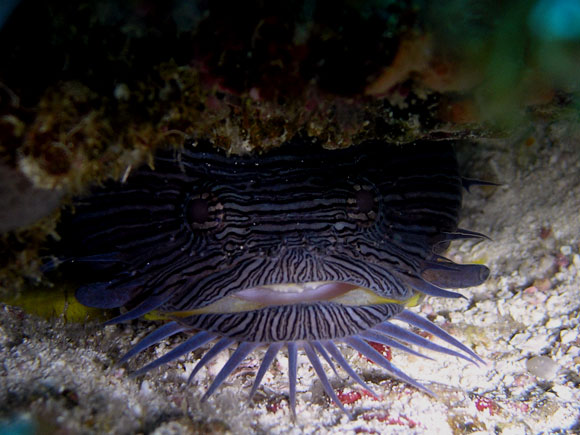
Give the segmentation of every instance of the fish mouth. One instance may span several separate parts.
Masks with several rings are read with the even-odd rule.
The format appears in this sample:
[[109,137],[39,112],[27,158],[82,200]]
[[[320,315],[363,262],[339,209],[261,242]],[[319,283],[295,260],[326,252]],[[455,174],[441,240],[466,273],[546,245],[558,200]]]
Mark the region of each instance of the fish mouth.
[[266,285],[244,289],[233,293],[206,306],[191,310],[175,312],[170,313],[167,317],[174,318],[183,318],[203,314],[237,313],[265,309],[273,307],[291,305],[315,305],[319,303],[337,304],[347,306],[357,306],[391,304],[399,304],[407,306],[413,306],[417,304],[420,297],[418,293],[404,300],[382,297],[370,289],[344,282],[326,281],[312,281],[303,283],[290,283]]

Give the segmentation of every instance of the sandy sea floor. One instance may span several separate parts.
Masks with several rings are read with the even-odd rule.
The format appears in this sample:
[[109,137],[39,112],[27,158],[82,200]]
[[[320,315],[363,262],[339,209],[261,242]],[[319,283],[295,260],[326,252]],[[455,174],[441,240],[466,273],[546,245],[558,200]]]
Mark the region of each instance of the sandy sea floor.
[[0,417],[0,432],[9,428],[25,433],[137,433],[406,433],[498,433],[507,434],[580,432],[580,253],[580,129],[564,121],[530,128],[507,140],[479,142],[475,152],[460,153],[467,175],[502,182],[500,187],[472,188],[473,192],[465,196],[462,227],[488,234],[491,239],[453,243],[447,256],[457,262],[483,262],[491,268],[491,278],[482,286],[465,290],[466,300],[428,300],[413,310],[429,317],[479,354],[488,364],[479,367],[453,357],[431,354],[433,362],[394,351],[392,362],[438,394],[434,398],[384,375],[382,370],[350,350],[344,352],[355,368],[381,397],[379,401],[366,394],[341,371],[341,378],[330,377],[334,387],[356,418],[350,420],[328,399],[304,355],[299,356],[297,407],[297,422],[291,420],[287,402],[286,358],[282,354],[274,364],[252,404],[246,399],[260,360],[258,351],[206,403],[199,400],[226,358],[225,354],[199,373],[191,385],[185,383],[201,354],[197,352],[136,379],[128,376],[130,370],[164,353],[180,339],[169,340],[138,357],[126,367],[114,366],[119,357],[156,325],[143,321],[104,327],[95,322],[86,324],[68,323],[60,319],[42,320],[11,306],[0,306]]

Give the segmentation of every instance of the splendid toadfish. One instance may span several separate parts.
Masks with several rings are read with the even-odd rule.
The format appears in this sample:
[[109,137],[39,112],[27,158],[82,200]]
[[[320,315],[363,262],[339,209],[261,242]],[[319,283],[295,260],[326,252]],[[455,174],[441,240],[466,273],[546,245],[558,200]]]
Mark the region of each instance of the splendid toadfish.
[[[137,376],[209,344],[207,351],[192,371],[190,379],[220,353],[235,345],[233,352],[205,394],[207,399],[245,358],[258,347],[267,348],[249,396],[253,396],[276,355],[285,347],[288,353],[289,403],[294,415],[297,377],[297,352],[304,351],[331,400],[347,413],[334,391],[321,364],[324,359],[333,370],[336,364],[366,389],[371,390],[349,364],[336,343],[350,346],[397,378],[430,394],[429,390],[394,365],[368,343],[373,341],[423,357],[420,347],[475,362],[482,360],[471,350],[436,325],[410,310],[424,295],[451,298],[462,296],[449,288],[464,288],[484,283],[490,271],[480,264],[457,264],[440,255],[454,239],[486,237],[478,233],[457,228],[463,189],[478,182],[461,178],[451,141],[419,142],[400,147],[374,140],[343,150],[325,150],[312,145],[288,144],[264,155],[232,156],[206,147],[187,144],[180,150],[161,151],[154,160],[154,169],[146,166],[133,172],[124,183],[111,182],[74,202],[74,210],[61,223],[63,262],[82,272],[86,282],[75,295],[83,305],[102,308],[124,308],[122,314],[107,323],[125,322],[153,312],[169,321],[146,337],[122,358],[121,363],[168,337],[182,333],[184,342],[136,372]],[[411,330],[409,325],[441,339],[446,345],[439,345]]]

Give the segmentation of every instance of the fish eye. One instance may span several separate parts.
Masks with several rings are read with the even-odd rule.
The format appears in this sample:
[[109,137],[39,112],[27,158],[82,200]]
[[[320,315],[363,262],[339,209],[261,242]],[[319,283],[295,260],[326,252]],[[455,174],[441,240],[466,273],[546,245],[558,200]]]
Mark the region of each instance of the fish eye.
[[351,220],[355,221],[360,227],[367,227],[372,225],[376,221],[378,210],[378,203],[376,193],[376,189],[374,186],[365,184],[357,184],[352,186],[353,190],[351,194],[352,195],[347,202],[348,204],[348,214]]
[[208,193],[190,195],[185,202],[183,212],[183,214],[185,219],[192,230],[206,230],[218,227],[223,221],[223,207],[216,197]]
[[188,208],[188,218],[192,223],[201,224],[205,223],[209,217],[209,205],[206,199],[198,198],[190,201]]
[[372,192],[368,190],[360,190],[355,193],[356,205],[361,213],[368,213],[373,210],[375,201],[374,202],[374,197]]

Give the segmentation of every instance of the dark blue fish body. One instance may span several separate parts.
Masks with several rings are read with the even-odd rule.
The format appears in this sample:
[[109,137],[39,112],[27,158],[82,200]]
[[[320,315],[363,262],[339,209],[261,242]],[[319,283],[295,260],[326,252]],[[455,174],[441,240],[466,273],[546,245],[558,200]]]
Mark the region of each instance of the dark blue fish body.
[[[75,212],[62,223],[64,249],[78,267],[97,279],[79,289],[76,297],[85,305],[104,308],[125,307],[129,309],[113,322],[136,318],[153,310],[173,320],[139,343],[122,361],[173,334],[199,330],[177,348],[140,370],[139,374],[217,339],[191,375],[224,349],[237,342],[239,346],[207,392],[208,397],[252,350],[261,345],[268,345],[252,394],[280,348],[288,347],[291,402],[294,409],[297,348],[303,348],[331,398],[342,408],[326,377],[318,356],[342,366],[356,381],[365,385],[344,359],[334,342],[342,340],[398,377],[428,392],[370,347],[368,341],[379,342],[417,354],[408,343],[468,359],[478,359],[474,353],[434,325],[404,308],[423,294],[458,298],[459,294],[440,287],[459,288],[481,284],[489,275],[486,266],[456,264],[439,255],[451,240],[482,235],[457,228],[463,184],[450,142],[421,142],[401,147],[371,141],[357,147],[334,151],[291,144],[262,156],[228,156],[216,151],[187,146],[182,150],[159,153],[153,169],[141,167],[124,183],[112,183],[75,202]],[[394,318],[428,331],[458,349],[445,348],[390,322]]]

